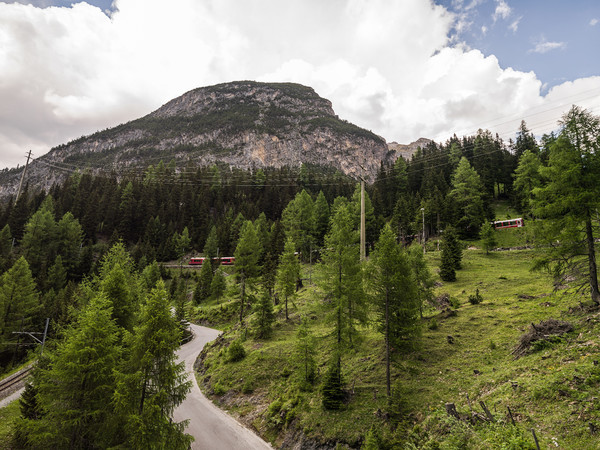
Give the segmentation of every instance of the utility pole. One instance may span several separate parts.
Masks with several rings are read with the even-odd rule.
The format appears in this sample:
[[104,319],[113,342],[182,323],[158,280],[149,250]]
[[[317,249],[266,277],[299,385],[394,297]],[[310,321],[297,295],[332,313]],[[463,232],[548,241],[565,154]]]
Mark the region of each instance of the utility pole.
[[361,178],[361,202],[360,209],[361,207],[360,230],[360,260],[365,262],[366,256],[366,230],[365,221],[366,223],[365,216],[365,199],[364,182],[364,178]]
[[25,176],[27,170],[31,155],[31,150],[29,150],[27,157],[27,159],[26,164],[21,177],[20,182],[18,189],[17,196],[16,194],[15,204],[19,197],[21,192],[22,186]]
[[425,230],[424,213],[424,209],[423,207],[421,208],[422,214],[422,236],[423,250],[424,255],[426,251],[425,248]]

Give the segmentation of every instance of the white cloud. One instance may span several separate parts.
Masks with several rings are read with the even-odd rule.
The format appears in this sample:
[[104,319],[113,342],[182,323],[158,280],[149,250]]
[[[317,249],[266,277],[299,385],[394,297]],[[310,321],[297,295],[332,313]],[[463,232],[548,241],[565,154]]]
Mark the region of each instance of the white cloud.
[[512,10],[505,0],[497,0],[497,4],[493,15],[493,20],[495,23],[498,19],[502,19],[505,20],[511,15],[512,11]]
[[589,24],[590,26],[594,26],[598,24],[599,20],[595,18],[594,18],[590,20]]
[[[473,133],[480,127],[508,134],[517,130],[522,117],[531,108],[543,108],[548,99],[540,95],[541,83],[534,74],[501,68],[496,58],[451,42],[449,35],[461,18],[426,0],[405,0],[396,3],[385,0],[300,0],[285,2],[278,0],[173,0],[167,4],[159,0],[116,0],[116,10],[108,17],[100,9],[81,3],[69,8],[46,8],[0,3],[0,167],[24,162],[24,153],[30,148],[38,157],[56,144],[142,116],[187,90],[221,82],[244,79],[293,81],[312,86],[322,96],[331,100],[337,114],[388,139],[406,144],[423,136],[443,141],[453,134]],[[552,89],[546,97],[556,98],[581,88],[581,82]],[[600,79],[590,79],[589,84],[600,87]]]
[[543,39],[535,45],[535,47],[529,50],[529,53],[538,53],[543,54],[553,50],[563,49],[566,48],[566,43],[562,42],[550,42]]
[[509,25],[509,29],[514,33],[516,33],[518,30],[518,26],[522,18],[522,16],[515,20]]

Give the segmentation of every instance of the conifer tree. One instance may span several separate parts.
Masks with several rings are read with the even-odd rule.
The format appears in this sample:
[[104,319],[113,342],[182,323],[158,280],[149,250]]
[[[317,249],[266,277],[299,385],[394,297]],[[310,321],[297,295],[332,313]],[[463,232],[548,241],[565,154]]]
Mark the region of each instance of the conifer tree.
[[10,258],[12,246],[12,237],[10,227],[7,223],[0,232],[0,274],[4,272],[8,268],[10,264]]
[[140,324],[135,330],[132,340],[130,354],[117,378],[117,386],[114,396],[114,402],[117,413],[122,417],[126,440],[121,444],[129,448],[160,449],[188,449],[192,438],[184,432],[185,422],[175,423],[172,419],[173,411],[185,398],[191,387],[191,382],[187,380],[184,363],[178,363],[175,352],[179,346],[181,334],[177,323],[171,312],[168,296],[163,282],[159,281],[156,288],[151,292],[142,308]]
[[214,258],[217,258],[218,254],[219,247],[218,242],[217,231],[216,226],[213,226],[210,231],[204,245],[203,252],[204,257],[208,259],[212,264],[214,269],[216,265],[213,261]]
[[213,269],[210,260],[205,259],[201,267],[199,275],[199,279],[194,292],[194,302],[198,304],[204,301],[210,297],[211,293],[211,286],[213,275]]
[[386,390],[389,398],[391,391],[391,378],[390,374],[391,358],[391,348],[414,347],[414,341],[419,335],[420,328],[419,323],[420,299],[415,278],[409,264],[409,259],[396,240],[390,226],[386,224],[380,235],[371,259],[368,281],[373,291],[373,296],[378,313],[378,323],[380,332],[384,335],[386,360]]
[[353,218],[347,201],[340,200],[334,203],[334,211],[331,221],[331,227],[325,241],[325,249],[322,256],[323,278],[323,288],[326,295],[331,298],[334,346],[333,356],[323,389],[324,401],[324,406],[329,409],[341,408],[342,390],[342,372],[341,361],[343,352],[348,348],[353,346],[357,333],[356,326],[365,320],[362,287],[362,275],[359,257],[358,234],[354,227]]
[[442,236],[441,251],[440,276],[443,281],[456,281],[456,270],[461,269],[462,251],[460,247],[460,243],[453,228],[449,227],[444,232]]
[[216,299],[220,298],[224,294],[226,287],[226,281],[223,272],[222,268],[219,267],[215,272],[212,280],[210,290],[211,288],[211,296]]
[[329,219],[330,215],[329,206],[324,194],[323,191],[320,191],[314,204],[314,209],[313,213],[314,217],[314,231],[315,243],[319,248],[323,247],[325,237],[329,227]]
[[310,384],[314,382],[316,374],[316,362],[314,358],[315,344],[313,335],[310,330],[308,319],[304,316],[297,332],[296,351],[298,360],[299,360],[302,373],[303,382]]
[[497,244],[496,232],[492,225],[488,222],[486,222],[481,226],[480,237],[483,248],[486,252],[486,254],[489,254],[489,251],[495,248]]
[[285,304],[285,314],[286,320],[289,320],[288,309],[288,300],[292,299],[296,291],[296,285],[300,275],[300,265],[297,257],[295,253],[295,245],[291,237],[288,237],[285,244],[284,251],[281,256],[279,266],[277,273],[277,291],[283,296]]
[[270,337],[272,333],[272,326],[275,319],[275,315],[273,309],[273,303],[269,295],[265,292],[260,297],[255,307],[255,327],[256,337],[260,339],[266,339]]
[[457,226],[462,234],[466,236],[473,236],[478,234],[480,226],[484,220],[483,187],[480,176],[472,167],[466,157],[462,157],[452,178],[452,189],[448,194],[456,206],[457,222]]
[[258,259],[259,260],[261,244],[258,239],[253,223],[247,220],[241,228],[239,240],[234,253],[235,261],[235,269],[240,281],[241,294],[240,295],[240,314],[239,319],[242,324],[246,299],[246,284],[254,279],[259,273]]
[[14,339],[13,331],[18,331],[22,325],[26,329],[31,327],[33,318],[39,309],[39,297],[33,277],[28,264],[24,257],[20,257],[9,270],[0,277],[0,340],[4,342],[13,341]]
[[42,372],[38,387],[38,396],[44,416],[39,420],[29,422],[28,440],[34,448],[101,448],[109,445],[113,430],[110,424],[112,413],[111,399],[115,386],[115,374],[120,352],[117,342],[117,327],[111,317],[111,304],[103,294],[97,294],[81,313],[75,325],[67,330],[63,342],[50,357],[48,369]]

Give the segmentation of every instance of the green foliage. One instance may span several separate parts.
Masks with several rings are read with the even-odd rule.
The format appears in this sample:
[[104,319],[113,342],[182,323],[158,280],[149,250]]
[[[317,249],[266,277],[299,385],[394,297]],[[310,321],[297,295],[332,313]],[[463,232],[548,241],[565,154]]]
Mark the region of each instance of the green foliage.
[[327,410],[340,410],[343,406],[344,396],[343,385],[340,367],[335,361],[329,365],[322,388],[322,401],[323,407]]
[[259,267],[258,263],[261,252],[262,246],[259,240],[254,226],[251,221],[245,221],[241,229],[239,240],[234,253],[235,261],[235,268],[240,280],[241,295],[240,296],[240,310],[239,321],[242,322],[244,314],[244,310],[246,298],[246,283],[252,281],[259,273]]
[[151,292],[142,308],[140,325],[136,327],[130,343],[130,350],[122,372],[117,376],[117,385],[114,395],[115,409],[125,421],[121,425],[127,437],[123,445],[132,448],[188,448],[192,438],[184,432],[185,422],[177,423],[172,420],[172,412],[185,398],[191,387],[191,382],[187,380],[184,363],[178,362],[175,352],[179,346],[180,338],[179,325],[172,314],[168,297],[163,281],[159,281],[155,289]]
[[199,304],[209,298],[211,294],[211,288],[213,276],[213,269],[210,260],[205,260],[201,267],[199,278],[198,282],[194,291],[193,299],[195,304]]
[[297,332],[296,349],[296,356],[299,362],[299,368],[302,374],[303,385],[307,387],[315,382],[316,374],[316,363],[314,355],[315,349],[315,339],[310,329],[308,319],[304,316]]
[[[31,328],[34,319],[39,309],[39,296],[28,264],[24,257],[20,257],[9,270],[0,277],[0,338],[4,343],[16,341],[13,332],[20,331],[22,326],[24,331]],[[3,345],[1,350],[5,351],[9,350],[8,346]]]
[[489,251],[497,247],[496,231],[493,227],[489,222],[486,222],[482,225],[479,236],[481,240],[483,249],[487,252],[485,253],[489,255]]
[[256,337],[260,339],[266,339],[270,337],[272,333],[272,327],[275,320],[275,315],[273,309],[273,303],[268,293],[263,293],[255,306],[255,316],[254,325]]
[[456,281],[456,270],[461,269],[462,252],[461,245],[453,228],[447,228],[442,235],[441,252],[440,277],[443,281]]
[[246,357],[246,351],[241,341],[239,340],[235,340],[229,345],[227,353],[227,358],[229,362],[236,362],[240,361]]
[[216,299],[220,298],[224,294],[226,287],[226,282],[223,271],[219,266],[215,272],[212,279],[210,288],[211,296]]
[[288,309],[288,300],[295,295],[297,281],[300,277],[300,265],[297,257],[295,253],[295,244],[291,237],[288,237],[285,244],[284,250],[280,258],[280,262],[277,272],[276,284],[277,290],[283,297],[285,302],[285,312],[286,320],[289,320]]
[[474,294],[469,295],[468,299],[470,304],[474,305],[479,304],[483,301],[483,298],[479,291],[478,287],[476,290],[476,293]]
[[111,304],[104,294],[97,294],[82,312],[73,327],[66,330],[64,341],[50,356],[48,367],[39,375],[38,398],[43,413],[40,419],[26,419],[27,439],[35,449],[51,446],[58,448],[88,448],[92,445],[105,445],[111,442],[113,428],[110,424],[113,416],[111,402],[112,394],[115,387],[115,373],[119,359],[120,349],[117,343],[117,327],[111,316]]
[[467,158],[462,157],[452,177],[452,189],[449,193],[449,197],[453,200],[457,208],[457,227],[463,236],[476,236],[479,231],[480,226],[484,220],[484,209],[482,193],[483,190],[479,174],[473,169]]

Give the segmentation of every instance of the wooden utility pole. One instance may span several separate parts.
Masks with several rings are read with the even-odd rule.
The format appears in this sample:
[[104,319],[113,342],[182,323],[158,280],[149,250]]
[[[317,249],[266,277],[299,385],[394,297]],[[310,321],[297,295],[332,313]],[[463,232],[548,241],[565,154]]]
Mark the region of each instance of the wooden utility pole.
[[365,227],[366,229],[365,222],[366,222],[365,217],[365,197],[364,184],[364,180],[365,179],[361,178],[361,199],[360,197],[361,202],[360,209],[361,207],[360,228],[360,260],[363,261],[366,259],[366,232]]
[[26,164],[21,177],[20,182],[18,189],[17,196],[16,194],[15,204],[19,197],[21,192],[22,186],[25,176],[27,170],[31,155],[31,150],[29,150],[27,157],[27,159]]

